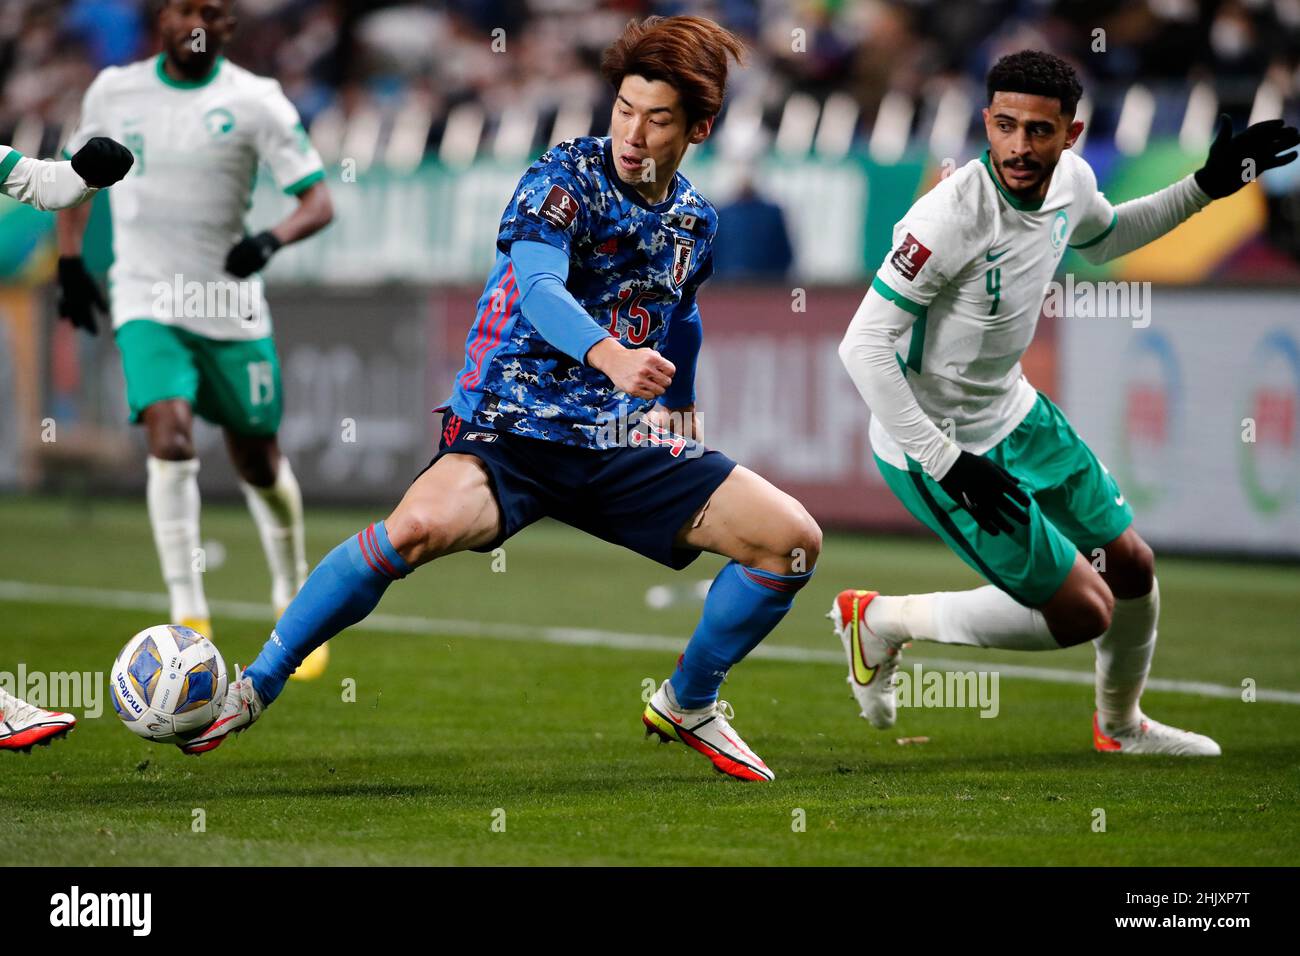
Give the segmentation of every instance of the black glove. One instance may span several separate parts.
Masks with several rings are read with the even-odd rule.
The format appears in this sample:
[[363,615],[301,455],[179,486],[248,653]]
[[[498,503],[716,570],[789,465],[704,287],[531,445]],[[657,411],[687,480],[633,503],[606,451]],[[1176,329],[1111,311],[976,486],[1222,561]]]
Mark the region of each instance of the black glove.
[[71,164],[75,172],[89,185],[96,188],[108,187],[124,178],[132,167],[135,159],[130,150],[110,138],[104,137],[93,137],[71,159]]
[[244,278],[262,269],[282,244],[269,230],[254,236],[247,236],[230,250],[225,265],[226,271],[238,278]]
[[1213,199],[1223,198],[1236,192],[1249,182],[1244,164],[1247,159],[1253,161],[1252,179],[1269,169],[1285,165],[1295,160],[1297,155],[1294,151],[1280,155],[1300,144],[1300,132],[1294,127],[1286,126],[1281,119],[1268,120],[1249,126],[1242,134],[1232,135],[1232,122],[1227,115],[1220,115],[1216,136],[1211,146],[1205,165],[1194,174],[1196,182],[1205,193]]
[[108,306],[98,286],[85,268],[81,257],[61,257],[58,261],[57,279],[58,283],[58,300],[57,305],[59,316],[71,322],[74,327],[81,328],[93,335],[97,335],[96,309],[108,314]]
[[[1030,499],[1008,472],[995,462],[985,457],[962,451],[947,473],[939,482],[944,491],[958,504],[970,513],[982,530],[991,535],[997,535],[1000,530],[1011,534],[1013,529],[1004,516],[1011,517],[1021,524],[1026,524],[1028,519],[1026,511],[1030,504]],[[1014,502],[1019,503],[1023,508],[1015,507]]]

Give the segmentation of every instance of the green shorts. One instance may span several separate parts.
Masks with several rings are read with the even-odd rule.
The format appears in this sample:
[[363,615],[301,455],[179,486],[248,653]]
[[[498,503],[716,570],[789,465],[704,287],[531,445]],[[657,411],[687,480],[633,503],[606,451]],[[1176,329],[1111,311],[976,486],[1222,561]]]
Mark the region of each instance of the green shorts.
[[1065,415],[1042,393],[1021,424],[985,455],[1015,476],[1031,498],[1028,525],[1013,523],[1013,534],[989,535],[909,458],[907,470],[896,468],[876,457],[877,465],[889,487],[915,517],[941,537],[958,556],[990,582],[1026,606],[1041,607],[1065,581],[1078,551],[1092,562],[1095,550],[1111,543],[1132,523],[1133,513],[1112,476],[1073,429]]
[[236,433],[254,436],[272,436],[278,431],[282,412],[280,366],[272,337],[249,340],[217,340],[148,319],[128,320],[115,333],[122,357],[131,421],[138,422],[147,406],[166,399],[184,398],[202,418]]

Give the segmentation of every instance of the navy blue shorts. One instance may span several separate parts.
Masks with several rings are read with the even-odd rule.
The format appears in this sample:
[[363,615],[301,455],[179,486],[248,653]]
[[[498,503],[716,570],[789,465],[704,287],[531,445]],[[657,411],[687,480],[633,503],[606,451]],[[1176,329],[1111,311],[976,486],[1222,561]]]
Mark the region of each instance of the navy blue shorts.
[[479,428],[447,411],[438,452],[425,470],[446,454],[472,454],[486,465],[504,529],[496,540],[473,551],[490,552],[531,523],[548,516],[677,570],[684,568],[697,558],[700,551],[677,547],[673,540],[684,523],[704,505],[737,464],[719,451],[695,446],[691,452],[683,448],[682,440],[670,435],[614,448],[590,449]]

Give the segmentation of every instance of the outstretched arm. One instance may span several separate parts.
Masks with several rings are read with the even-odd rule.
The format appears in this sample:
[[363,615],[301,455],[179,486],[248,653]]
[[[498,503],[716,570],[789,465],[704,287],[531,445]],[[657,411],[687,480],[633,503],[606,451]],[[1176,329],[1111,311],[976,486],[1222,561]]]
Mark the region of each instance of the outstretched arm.
[[114,140],[95,136],[68,161],[50,161],[28,158],[6,146],[0,160],[0,192],[42,211],[61,210],[81,204],[99,188],[110,186],[126,175],[134,161],[132,154]]
[[[1125,255],[1166,234],[1212,201],[1235,193],[1266,170],[1292,162],[1296,157],[1295,147],[1300,141],[1300,133],[1279,119],[1258,123],[1234,137],[1228,117],[1221,115],[1216,137],[1205,164],[1200,170],[1157,192],[1116,206],[1110,215],[1110,224],[1095,236],[1071,245],[1090,262],[1099,263]],[[1094,212],[1099,212],[1110,206],[1099,192]],[[1096,218],[1104,219],[1104,212]]]

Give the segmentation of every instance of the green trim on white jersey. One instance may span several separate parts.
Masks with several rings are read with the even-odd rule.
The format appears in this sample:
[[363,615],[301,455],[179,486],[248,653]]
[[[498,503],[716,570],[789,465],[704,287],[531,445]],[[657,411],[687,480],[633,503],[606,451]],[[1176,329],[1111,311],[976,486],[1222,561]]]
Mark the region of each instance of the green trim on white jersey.
[[0,185],[4,182],[17,164],[20,161],[24,158],[22,154],[16,150],[10,147],[8,152],[0,162]]
[[1040,199],[1035,202],[1029,202],[1019,199],[1006,188],[999,178],[991,163],[990,150],[986,149],[982,157],[984,165],[998,191],[1007,202],[1014,208],[1021,211],[1037,211],[1042,207],[1044,199]]
[[1069,248],[1079,250],[1091,247],[1103,241],[1115,228],[1118,221],[1118,214],[1114,212],[1110,223],[1101,233],[1094,238],[1077,244],[1070,243]]
[[165,69],[165,54],[159,54],[155,60],[156,74],[159,80],[169,87],[181,90],[192,90],[201,88],[212,82],[218,75],[225,61],[224,56],[217,56],[208,74],[199,80],[177,80],[168,75]]
[[286,195],[297,196],[306,191],[316,184],[324,180],[325,176],[325,171],[321,169],[307,175],[295,182],[284,188],[283,191]]

